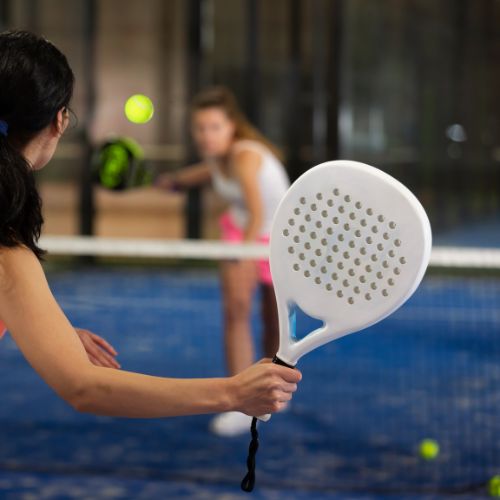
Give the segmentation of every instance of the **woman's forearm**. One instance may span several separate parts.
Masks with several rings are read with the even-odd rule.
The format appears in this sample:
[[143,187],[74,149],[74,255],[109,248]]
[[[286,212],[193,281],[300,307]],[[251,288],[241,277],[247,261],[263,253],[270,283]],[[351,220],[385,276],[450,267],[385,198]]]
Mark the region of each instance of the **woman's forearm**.
[[92,367],[82,381],[82,385],[78,389],[70,402],[77,410],[100,415],[113,416],[121,416],[133,418],[156,418],[194,414],[202,414],[229,411],[235,408],[234,392],[231,387],[231,380],[226,378],[196,379],[173,379],[144,375],[136,373],[113,370],[108,368]]
[[259,238],[261,226],[262,226],[261,217],[259,216],[250,215],[248,222],[244,230],[244,242],[250,242],[255,241]]

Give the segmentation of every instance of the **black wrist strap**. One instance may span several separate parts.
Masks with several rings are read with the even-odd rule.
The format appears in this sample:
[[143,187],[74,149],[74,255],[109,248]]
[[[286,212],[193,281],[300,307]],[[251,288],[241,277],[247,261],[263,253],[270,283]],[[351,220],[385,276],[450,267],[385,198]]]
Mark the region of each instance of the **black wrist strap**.
[[[241,483],[241,489],[246,492],[250,492],[254,489],[255,481],[256,455],[259,447],[259,437],[257,429],[257,418],[253,417],[251,425],[251,442],[250,442],[247,460],[247,473]],[[295,368],[291,366],[275,356],[272,362],[289,368]]]

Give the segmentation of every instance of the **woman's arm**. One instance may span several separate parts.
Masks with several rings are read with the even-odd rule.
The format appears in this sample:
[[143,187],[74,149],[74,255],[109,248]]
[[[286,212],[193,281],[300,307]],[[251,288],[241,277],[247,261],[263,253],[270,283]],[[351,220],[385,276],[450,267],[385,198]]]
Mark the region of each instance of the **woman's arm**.
[[252,414],[263,414],[280,410],[295,390],[301,373],[269,363],[260,363],[232,378],[204,379],[175,379],[150,376],[95,366],[88,359],[84,349],[75,331],[57,304],[50,290],[40,264],[32,252],[23,248],[0,250],[0,316],[10,331],[12,336],[28,361],[44,380],[64,399],[78,410],[103,415],[134,417],[161,417],[237,410]]
[[170,172],[164,173],[158,176],[155,182],[156,187],[167,190],[177,189],[186,189],[208,183],[211,178],[210,167],[204,163],[199,163],[181,169],[175,172]]
[[258,182],[258,175],[261,165],[262,157],[258,152],[247,150],[242,150],[234,155],[233,160],[233,171],[241,187],[249,215],[248,222],[244,232],[244,241],[254,241],[258,238],[262,224],[263,212],[263,205]]

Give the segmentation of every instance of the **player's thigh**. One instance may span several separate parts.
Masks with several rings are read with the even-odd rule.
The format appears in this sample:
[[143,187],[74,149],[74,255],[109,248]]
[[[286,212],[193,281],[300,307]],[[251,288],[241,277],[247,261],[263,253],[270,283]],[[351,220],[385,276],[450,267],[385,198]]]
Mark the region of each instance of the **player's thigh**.
[[238,261],[226,261],[221,264],[221,274],[223,297],[225,307],[238,308],[249,308],[258,280],[258,270],[256,261],[244,260]]

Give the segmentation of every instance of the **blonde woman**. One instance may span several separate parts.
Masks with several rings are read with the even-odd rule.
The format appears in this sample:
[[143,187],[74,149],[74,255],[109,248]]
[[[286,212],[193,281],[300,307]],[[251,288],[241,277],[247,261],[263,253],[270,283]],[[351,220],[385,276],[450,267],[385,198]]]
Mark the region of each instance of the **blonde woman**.
[[[279,150],[251,125],[240,109],[233,94],[224,87],[215,87],[202,92],[194,98],[191,113],[191,133],[201,159],[199,164],[187,167],[174,174],[164,174],[158,178],[157,185],[163,189],[186,188],[211,183],[216,193],[228,203],[228,209],[219,220],[222,241],[235,242],[268,242],[273,215],[289,184]],[[278,323],[276,306],[268,260],[257,261],[223,261],[220,266],[224,311],[224,340],[227,368],[230,375],[236,375],[252,364],[254,359],[254,348],[250,327],[252,299],[259,283],[261,294],[261,314],[263,325],[263,348],[265,356],[274,357],[278,347]],[[248,416],[238,412],[229,412],[218,416],[211,422],[211,430],[220,435],[232,436],[248,430],[250,420]]]

